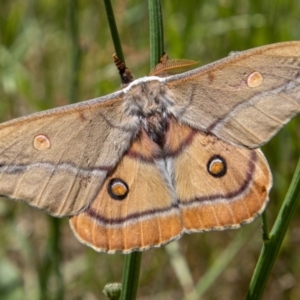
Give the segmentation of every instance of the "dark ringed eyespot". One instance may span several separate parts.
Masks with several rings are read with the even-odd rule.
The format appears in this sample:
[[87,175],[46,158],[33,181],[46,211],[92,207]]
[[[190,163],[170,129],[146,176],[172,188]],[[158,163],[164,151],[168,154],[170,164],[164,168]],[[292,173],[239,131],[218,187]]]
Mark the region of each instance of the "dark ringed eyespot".
[[218,155],[215,155],[211,157],[207,164],[207,170],[210,175],[217,178],[222,177],[226,174],[227,170],[227,165],[226,161],[222,156]]
[[114,178],[110,180],[107,187],[107,190],[112,199],[117,200],[122,200],[126,198],[128,194],[129,190],[128,185],[122,180],[118,178]]

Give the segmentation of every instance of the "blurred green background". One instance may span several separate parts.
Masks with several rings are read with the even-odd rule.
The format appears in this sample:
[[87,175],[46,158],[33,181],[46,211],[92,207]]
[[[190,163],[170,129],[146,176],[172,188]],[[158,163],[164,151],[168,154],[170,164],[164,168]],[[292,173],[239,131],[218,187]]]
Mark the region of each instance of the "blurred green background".
[[[58,223],[44,213],[21,203],[0,199],[0,299],[82,299],[86,300],[103,299],[102,289],[107,282],[121,282],[124,256],[98,253],[80,244],[70,231],[67,218]],[[67,104],[71,96],[73,46],[70,31],[70,7],[76,1],[34,0],[1,0],[0,15],[0,121],[6,120],[36,111]],[[300,2],[282,0],[268,1],[254,0],[201,0],[187,1],[162,1],[164,19],[165,49],[170,58],[185,58],[197,60],[203,65],[228,55],[230,51],[238,51],[266,44],[300,39]],[[199,284],[205,292],[200,299],[244,299],[261,247],[261,218],[238,230],[186,235],[179,241],[179,250],[164,247],[147,251],[143,254],[138,299],[182,299],[189,294],[193,285]],[[94,98],[117,90],[120,85],[118,74],[112,61],[113,47],[102,0],[78,1],[76,12],[78,23],[81,54],[76,95],[79,100]],[[116,0],[112,2],[127,64],[136,78],[149,74],[149,33],[147,1],[127,0]],[[300,153],[300,118],[295,118],[270,142],[263,148],[273,172],[274,184],[267,209],[267,215],[270,227],[275,219],[288,187]],[[263,299],[300,299],[300,233],[299,210],[297,210],[270,278]],[[172,250],[179,259],[173,261]],[[59,258],[58,267],[53,263]]]

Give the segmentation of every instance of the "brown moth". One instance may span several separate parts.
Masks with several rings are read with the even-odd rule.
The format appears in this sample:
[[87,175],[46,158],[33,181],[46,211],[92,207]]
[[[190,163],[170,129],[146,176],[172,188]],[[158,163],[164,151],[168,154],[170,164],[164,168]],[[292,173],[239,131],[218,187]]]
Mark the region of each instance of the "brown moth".
[[259,147],[268,141],[287,122],[300,111],[300,42],[287,42],[262,47],[238,53],[208,65],[180,74],[166,77],[152,76],[141,78],[132,82],[121,90],[107,96],[19,118],[0,125],[0,194],[15,199],[20,199],[57,217],[70,216],[70,225],[78,239],[98,251],[128,253],[135,250],[142,250],[163,245],[187,233],[234,228],[251,221],[265,209],[272,180],[271,174],[266,160]]

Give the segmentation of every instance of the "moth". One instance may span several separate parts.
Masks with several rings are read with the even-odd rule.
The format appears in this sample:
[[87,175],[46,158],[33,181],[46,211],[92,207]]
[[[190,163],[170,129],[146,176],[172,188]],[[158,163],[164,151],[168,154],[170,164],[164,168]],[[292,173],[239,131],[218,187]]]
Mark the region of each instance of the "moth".
[[237,53],[218,61],[190,71],[165,77],[159,76],[144,77],[131,82],[121,90],[106,96],[33,114],[0,124],[0,194],[10,198],[22,200],[57,217],[69,216],[70,225],[76,237],[83,243],[99,251],[129,253],[163,245],[187,233],[236,228],[251,221],[265,209],[272,180],[268,164],[259,147],[271,139],[281,127],[300,111],[300,42],[286,42],[261,47]]

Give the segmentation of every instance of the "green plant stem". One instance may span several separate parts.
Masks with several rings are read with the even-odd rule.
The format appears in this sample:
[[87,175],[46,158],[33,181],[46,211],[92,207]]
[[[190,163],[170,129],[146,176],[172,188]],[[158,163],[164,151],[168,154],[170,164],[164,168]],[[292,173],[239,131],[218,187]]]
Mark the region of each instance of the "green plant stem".
[[125,262],[123,272],[123,277],[122,290],[120,299],[123,300],[132,300],[136,299],[137,290],[138,286],[138,282],[140,269],[140,266],[142,254],[141,252],[135,252],[128,254],[125,258]]
[[290,222],[298,204],[300,197],[300,158],[299,160],[292,181],[282,206],[269,236],[269,240],[264,241],[263,247],[259,258],[251,281],[246,299],[249,300],[257,300],[261,299],[262,295],[271,271],[277,257],[283,240]]
[[160,60],[164,53],[164,44],[162,14],[161,4],[161,0],[148,0],[149,15],[150,27],[150,68],[154,68],[157,63],[159,63]]
[[[121,294],[120,299],[126,300],[129,299],[135,299],[137,292],[139,275],[141,258],[142,254],[139,252],[134,252],[125,256],[125,261],[123,271],[123,278]],[[125,63],[125,61],[121,45],[117,28],[113,11],[112,6],[110,0],[104,0],[105,7],[111,33],[112,39],[114,44],[115,52],[119,59]],[[122,76],[121,81],[122,83]]]
[[[160,0],[148,0],[149,6],[150,30],[150,63],[151,69],[158,63],[160,59],[163,54],[163,38],[161,6]],[[123,272],[123,279],[121,295],[120,299],[122,300],[135,299],[137,293],[138,283],[142,253],[140,252],[134,252],[127,255],[126,254],[124,267]],[[125,63],[125,61],[122,49],[114,16],[113,11],[110,0],[104,0],[106,11],[113,41],[116,53],[119,59]]]
[[[150,28],[150,67],[152,68],[158,63],[160,59],[163,54],[163,42],[162,23],[161,4],[160,0],[149,0],[148,3],[149,10]],[[121,300],[134,299],[136,298],[141,259],[142,253],[140,252],[134,252],[126,256],[123,274],[123,283],[122,287]]]
[[70,94],[70,103],[74,103],[78,102],[79,79],[79,72],[81,64],[81,50],[79,42],[78,18],[77,16],[78,4],[78,0],[70,0],[69,4],[70,10],[69,14],[70,30],[70,34],[72,43],[71,62],[71,71]]
[[106,13],[107,16],[110,29],[112,38],[114,44],[115,52],[118,57],[121,61],[125,63],[125,59],[124,57],[122,48],[118,32],[117,28],[113,11],[112,7],[111,2],[110,0],[103,0],[105,5]]

